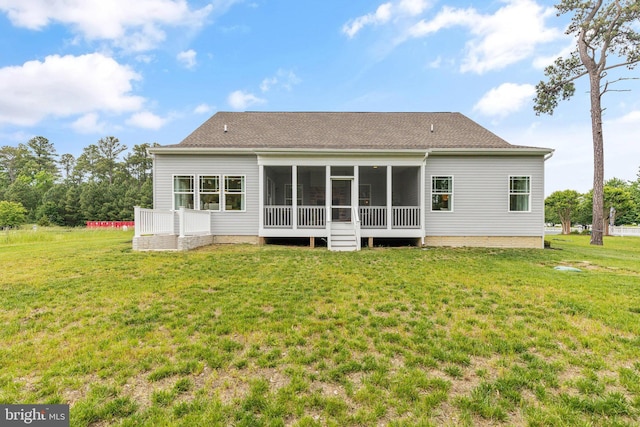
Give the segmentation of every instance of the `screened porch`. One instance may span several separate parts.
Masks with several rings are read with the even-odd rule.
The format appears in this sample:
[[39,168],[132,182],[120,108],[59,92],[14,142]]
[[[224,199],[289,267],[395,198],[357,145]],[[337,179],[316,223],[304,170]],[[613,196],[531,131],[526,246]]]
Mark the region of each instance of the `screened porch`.
[[421,227],[421,205],[420,167],[412,166],[264,166],[263,175],[263,228],[268,229],[323,229],[327,227],[327,219],[338,222],[353,221],[352,215],[357,214],[361,229],[415,229]]

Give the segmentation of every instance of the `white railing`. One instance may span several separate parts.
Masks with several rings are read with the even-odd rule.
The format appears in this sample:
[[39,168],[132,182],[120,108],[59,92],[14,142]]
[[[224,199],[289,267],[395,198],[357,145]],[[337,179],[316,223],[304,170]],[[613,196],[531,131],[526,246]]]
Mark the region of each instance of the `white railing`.
[[321,228],[325,227],[326,223],[326,208],[323,206],[299,206],[297,212],[298,210],[298,226],[302,228]]
[[610,235],[623,237],[628,236],[633,236],[640,237],[640,227],[636,227],[614,226],[610,226],[609,233]]
[[401,207],[393,207],[393,228],[416,228],[420,227],[420,207],[412,207],[405,206]]
[[211,234],[211,211],[205,211],[189,209],[182,207],[178,210],[179,224],[179,236],[183,237],[187,235]]
[[359,211],[362,228],[386,228],[387,222],[387,211],[386,207],[360,207]]
[[174,213],[171,211],[147,209],[135,206],[134,209],[135,231],[135,236],[138,237],[145,235],[175,234],[174,225]]
[[264,211],[264,226],[274,228],[288,228],[292,226],[292,206],[265,206]]
[[359,215],[358,210],[356,207],[352,207],[352,217],[354,225],[355,230],[356,246],[358,251],[362,250],[361,249],[361,223]]

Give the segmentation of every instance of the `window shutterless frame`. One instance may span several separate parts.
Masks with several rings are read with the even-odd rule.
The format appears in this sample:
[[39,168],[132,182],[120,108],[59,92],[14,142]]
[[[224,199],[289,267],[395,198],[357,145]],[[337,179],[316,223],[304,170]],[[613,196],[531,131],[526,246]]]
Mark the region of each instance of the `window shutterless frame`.
[[173,209],[178,210],[181,206],[189,209],[194,209],[195,203],[195,190],[194,186],[195,182],[195,175],[173,175],[173,183],[172,187],[173,201]]
[[220,179],[220,175],[200,175],[198,181],[199,182],[198,201],[199,209],[204,210],[219,211],[221,202],[220,197],[221,196]]
[[245,187],[246,177],[243,175],[223,175],[223,188],[224,212],[242,212],[246,211],[246,191]]
[[509,190],[508,195],[508,208],[509,212],[531,212],[531,176],[513,176],[509,176],[508,187]]
[[447,212],[452,212],[454,208],[453,203],[454,186],[453,181],[453,176],[432,176],[431,179],[432,186],[431,187],[431,211],[438,212],[438,211]]

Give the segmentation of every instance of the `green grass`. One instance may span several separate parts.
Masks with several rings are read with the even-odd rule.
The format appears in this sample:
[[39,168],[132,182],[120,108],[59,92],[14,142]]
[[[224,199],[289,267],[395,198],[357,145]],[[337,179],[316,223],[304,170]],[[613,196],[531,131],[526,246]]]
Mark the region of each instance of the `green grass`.
[[[70,403],[72,426],[109,425],[361,426],[376,425],[403,426],[426,425],[628,426],[640,424],[640,238],[606,238],[604,247],[590,247],[587,236],[550,236],[552,250],[417,248],[366,249],[356,253],[334,253],[321,249],[268,246],[213,246],[186,253],[132,253],[130,231],[44,230],[0,233],[0,403]],[[556,265],[579,267],[582,273],[553,270]]]

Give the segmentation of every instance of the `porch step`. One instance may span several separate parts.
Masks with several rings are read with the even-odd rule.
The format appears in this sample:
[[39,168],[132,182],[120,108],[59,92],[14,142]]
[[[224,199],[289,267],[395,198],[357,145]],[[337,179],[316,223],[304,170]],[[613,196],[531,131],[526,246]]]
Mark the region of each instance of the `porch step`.
[[331,243],[329,249],[332,251],[354,251],[358,250],[355,226],[353,223],[341,223],[337,222],[332,224],[331,231]]

